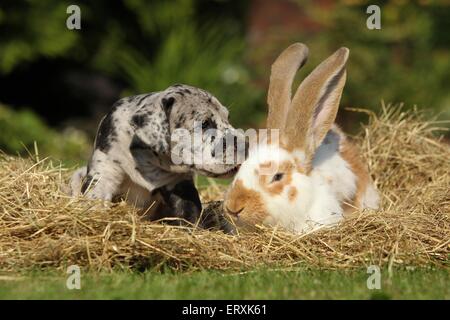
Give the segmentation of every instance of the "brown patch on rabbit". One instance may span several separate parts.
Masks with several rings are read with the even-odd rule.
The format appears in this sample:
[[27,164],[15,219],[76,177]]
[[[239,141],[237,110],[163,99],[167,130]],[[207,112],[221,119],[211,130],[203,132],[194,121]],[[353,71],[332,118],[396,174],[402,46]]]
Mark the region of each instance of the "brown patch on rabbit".
[[[360,208],[362,204],[362,199],[371,180],[366,166],[362,160],[359,152],[358,148],[347,139],[343,138],[341,142],[339,150],[341,155],[344,160],[348,162],[352,171],[357,177],[356,184],[356,190],[355,195],[353,201],[353,205]],[[338,131],[341,136],[344,135],[339,131]]]
[[290,202],[292,202],[296,199],[298,192],[296,187],[292,186],[293,187],[290,187],[288,194],[288,198]]
[[309,174],[312,168],[312,164],[310,162],[306,163],[298,158],[296,157],[294,158],[295,166],[295,170],[299,173],[305,175]]
[[232,217],[237,225],[252,224],[258,224],[263,222],[267,216],[267,211],[259,193],[253,190],[251,190],[245,187],[242,180],[238,179],[233,186],[227,195],[224,208]]

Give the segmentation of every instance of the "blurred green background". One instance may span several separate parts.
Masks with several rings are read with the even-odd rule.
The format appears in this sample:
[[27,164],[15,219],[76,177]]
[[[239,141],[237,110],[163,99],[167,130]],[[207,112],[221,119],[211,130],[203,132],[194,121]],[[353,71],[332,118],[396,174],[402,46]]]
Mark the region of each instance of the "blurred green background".
[[[351,49],[347,79],[338,120],[348,131],[353,132],[363,120],[357,114],[345,111],[345,107],[379,109],[381,100],[394,103],[404,102],[406,107],[416,106],[433,116],[439,114],[440,119],[450,119],[450,1],[338,1],[326,0],[314,1],[272,0],[228,1],[183,0],[165,1],[124,0],[120,1],[2,0],[0,6],[0,150],[15,154],[33,150],[35,140],[42,156],[49,155],[70,165],[85,163],[89,154],[97,123],[114,101],[124,96],[164,89],[174,83],[184,83],[205,88],[231,109],[231,122],[237,127],[264,126],[266,92],[271,62],[286,46],[295,41],[305,42],[310,48],[310,59],[299,75],[299,80],[316,65],[342,45]],[[368,4],[378,4],[381,8],[381,30],[369,30],[366,26]],[[81,8],[81,30],[66,29],[67,8],[72,3]]]

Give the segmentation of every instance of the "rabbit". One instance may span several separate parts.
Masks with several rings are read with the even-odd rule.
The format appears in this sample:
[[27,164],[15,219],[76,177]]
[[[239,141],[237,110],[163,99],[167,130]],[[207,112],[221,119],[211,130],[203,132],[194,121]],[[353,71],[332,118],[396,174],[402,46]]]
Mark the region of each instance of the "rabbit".
[[302,82],[291,100],[291,86],[297,70],[305,64],[309,50],[303,43],[295,43],[282,52],[272,66],[268,94],[268,112],[267,123],[268,131],[279,129],[279,145],[268,139],[252,148],[247,158],[241,165],[225,195],[224,204],[224,211],[232,217],[237,227],[245,228],[262,224],[278,226],[298,234],[313,231],[323,226],[334,226],[343,219],[344,205],[349,202],[352,207],[378,209],[379,195],[363,162],[356,147],[352,144],[340,128],[334,123],[346,78],[345,66],[349,55],[349,49],[342,47],[313,70]]

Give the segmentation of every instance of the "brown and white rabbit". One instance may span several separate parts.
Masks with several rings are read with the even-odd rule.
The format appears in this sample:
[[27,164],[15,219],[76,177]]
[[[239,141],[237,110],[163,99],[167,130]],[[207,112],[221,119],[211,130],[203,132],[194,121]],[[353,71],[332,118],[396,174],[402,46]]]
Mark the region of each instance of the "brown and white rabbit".
[[[297,70],[305,63],[308,55],[308,49],[304,44],[295,43],[282,52],[272,66],[268,96],[268,112],[267,125],[269,130],[279,129],[279,143],[274,143],[267,140],[249,151],[249,156],[242,164],[225,196],[224,208],[235,220],[237,227],[261,224],[278,225],[297,233],[307,232],[324,225],[334,225],[342,219],[344,211],[344,202],[349,203],[358,208],[378,208],[379,196],[367,171],[366,166],[359,157],[358,151],[334,123],[346,78],[345,65],[349,55],[348,48],[341,48],[315,68],[304,80],[291,100],[291,86]],[[269,175],[267,168],[275,168]]]

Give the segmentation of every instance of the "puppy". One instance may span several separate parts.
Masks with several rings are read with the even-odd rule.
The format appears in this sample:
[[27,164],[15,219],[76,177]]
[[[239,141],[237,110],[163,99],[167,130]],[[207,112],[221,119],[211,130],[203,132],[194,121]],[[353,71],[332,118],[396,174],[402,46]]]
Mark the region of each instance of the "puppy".
[[[83,194],[89,198],[113,201],[122,198],[140,208],[152,208],[149,218],[153,220],[168,217],[178,217],[195,224],[200,215],[202,208],[198,193],[193,182],[193,175],[197,173],[211,177],[231,177],[238,169],[238,155],[245,154],[245,138],[243,132],[232,127],[228,120],[228,110],[211,94],[201,89],[186,85],[176,84],[163,91],[124,98],[116,102],[109,113],[101,120],[95,140],[93,152],[87,166],[79,169],[73,174],[70,185],[72,196]],[[233,154],[232,160],[226,157]]]

